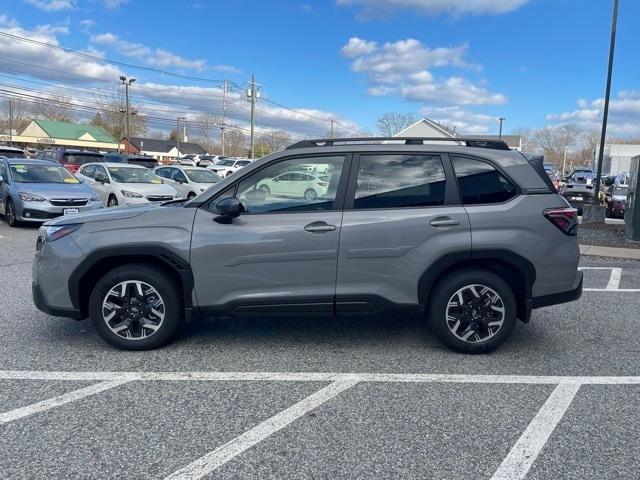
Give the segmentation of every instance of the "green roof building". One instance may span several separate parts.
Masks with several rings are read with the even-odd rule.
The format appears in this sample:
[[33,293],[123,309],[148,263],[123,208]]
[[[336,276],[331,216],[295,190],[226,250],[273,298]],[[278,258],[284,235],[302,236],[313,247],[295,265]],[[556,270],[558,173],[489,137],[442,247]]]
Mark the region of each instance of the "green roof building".
[[27,145],[51,145],[74,148],[105,150],[118,150],[118,142],[101,127],[84,124],[79,124],[67,122],[50,120],[33,120],[24,130],[20,135],[14,137],[13,141]]

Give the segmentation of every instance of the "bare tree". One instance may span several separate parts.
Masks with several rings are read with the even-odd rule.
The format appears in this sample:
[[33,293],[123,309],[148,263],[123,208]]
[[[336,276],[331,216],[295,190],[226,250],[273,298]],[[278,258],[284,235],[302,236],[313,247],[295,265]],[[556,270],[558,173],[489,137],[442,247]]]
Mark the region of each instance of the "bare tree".
[[219,150],[220,141],[219,140],[220,127],[222,124],[222,118],[210,113],[202,113],[196,120],[196,138],[209,153]]
[[[92,125],[102,127],[113,137],[117,140],[123,139],[126,135],[126,104],[122,95],[115,89],[105,91],[95,99],[99,109],[91,121]],[[133,137],[144,135],[147,130],[147,120],[145,116],[139,114],[139,108],[134,104],[130,104],[130,113],[129,124],[130,136]]]
[[570,124],[554,127],[549,126],[535,131],[531,135],[532,140],[543,153],[545,157],[546,161],[555,163],[561,167],[563,162],[565,151],[575,146],[579,142],[581,135],[580,129],[576,125]]
[[287,146],[292,143],[290,135],[287,132],[278,130],[271,130],[261,135],[256,145],[255,149],[261,157],[270,153],[282,150]]
[[532,135],[533,132],[529,129],[525,127],[518,127],[512,131],[512,135],[521,136],[521,148],[522,152],[527,153],[535,153],[539,151],[539,148],[533,140]]
[[[22,132],[30,122],[30,115],[27,103],[21,99],[5,99],[0,104],[0,132],[9,132],[9,127],[15,132]],[[11,111],[11,120],[10,117],[10,109]]]
[[235,129],[231,128],[226,130],[225,137],[225,154],[229,156],[243,156],[247,155],[248,151],[247,140],[246,135],[242,131]]
[[45,94],[41,95],[39,99],[34,102],[32,108],[34,115],[39,118],[49,120],[53,120],[69,122],[73,121],[75,117],[73,111],[72,99],[62,93],[57,93]]
[[417,122],[420,118],[416,113],[412,113],[388,112],[379,116],[377,122],[377,127],[378,133],[382,136],[393,136],[409,126]]

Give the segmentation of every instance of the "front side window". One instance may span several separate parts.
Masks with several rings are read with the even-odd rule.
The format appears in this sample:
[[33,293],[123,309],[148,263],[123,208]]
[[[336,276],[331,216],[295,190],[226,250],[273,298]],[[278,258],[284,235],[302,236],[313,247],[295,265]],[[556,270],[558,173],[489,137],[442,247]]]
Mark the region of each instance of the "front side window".
[[439,155],[409,154],[373,154],[360,156],[354,204],[354,209],[367,209],[421,207],[439,206],[444,204],[446,184],[446,179],[441,159]]
[[120,167],[109,167],[108,170],[114,182],[121,183],[133,183],[156,184],[162,183],[159,177],[154,174],[150,171],[144,168]]
[[[236,195],[244,206],[245,212],[252,213],[287,212],[332,210],[335,199],[344,161],[344,155],[322,157],[300,158],[285,160],[269,166],[254,173],[239,183]],[[302,165],[312,164],[326,172],[322,176],[302,175],[297,170]]]
[[494,203],[502,203],[512,198],[517,195],[517,190],[501,173],[488,163],[479,160],[462,157],[453,157],[452,160],[457,179],[462,202],[465,205],[489,204]]

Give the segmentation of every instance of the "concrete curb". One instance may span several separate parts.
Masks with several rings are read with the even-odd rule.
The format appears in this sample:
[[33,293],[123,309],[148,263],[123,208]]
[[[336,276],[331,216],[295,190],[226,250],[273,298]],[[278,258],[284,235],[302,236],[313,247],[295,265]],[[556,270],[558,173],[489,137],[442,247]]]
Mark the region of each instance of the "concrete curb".
[[580,249],[581,255],[592,256],[599,256],[620,258],[629,259],[640,260],[640,249],[621,248],[615,247],[609,247],[589,245],[579,245]]

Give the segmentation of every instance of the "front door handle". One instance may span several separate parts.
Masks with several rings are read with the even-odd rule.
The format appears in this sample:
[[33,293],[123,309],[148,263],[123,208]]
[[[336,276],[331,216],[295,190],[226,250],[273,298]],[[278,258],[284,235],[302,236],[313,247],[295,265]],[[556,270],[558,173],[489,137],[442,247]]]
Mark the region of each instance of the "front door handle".
[[305,226],[304,229],[305,231],[313,233],[323,233],[333,231],[335,231],[337,227],[334,225],[330,225],[323,221],[316,221],[318,222],[313,222]]
[[433,219],[428,223],[432,226],[437,227],[442,227],[455,226],[460,224],[460,221],[449,217],[438,217]]

